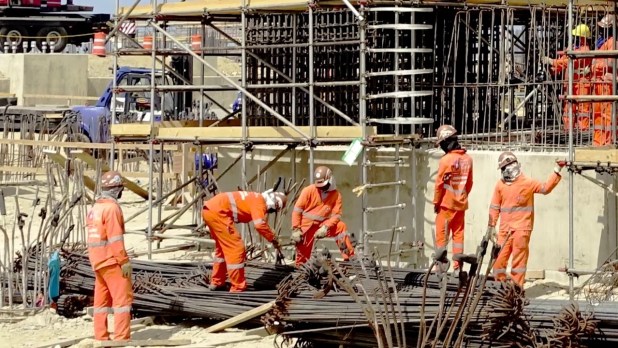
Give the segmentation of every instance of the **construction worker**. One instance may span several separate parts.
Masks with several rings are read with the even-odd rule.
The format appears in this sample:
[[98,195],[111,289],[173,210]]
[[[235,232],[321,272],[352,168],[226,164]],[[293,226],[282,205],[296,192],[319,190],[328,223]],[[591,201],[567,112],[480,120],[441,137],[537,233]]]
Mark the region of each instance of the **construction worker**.
[[[611,144],[612,140],[611,136],[612,120],[612,102],[593,102],[594,120],[593,146],[602,146]],[[604,96],[613,95],[613,75],[614,73],[611,59],[605,58],[598,58],[593,60],[592,67],[594,94],[600,96]],[[615,23],[615,14],[607,14],[597,25],[605,32],[610,35],[603,35],[599,41],[597,50],[602,51],[610,51],[616,49],[614,37],[610,34]]]
[[[440,147],[446,154],[439,161],[438,172],[436,178],[433,203],[436,216],[435,223],[436,232],[435,245],[436,249],[445,248],[448,242],[447,236],[452,234],[452,254],[463,253],[464,245],[465,212],[468,208],[468,198],[473,185],[473,162],[471,158],[458,142],[456,129],[449,125],[443,125],[438,128],[436,145]],[[458,270],[460,266],[458,262],[454,262],[454,269]]]
[[244,267],[246,258],[245,247],[240,235],[235,227],[235,223],[246,223],[253,222],[256,230],[261,235],[277,249],[281,246],[267,222],[267,214],[278,212],[286,206],[288,197],[283,193],[269,190],[262,193],[241,191],[221,193],[216,195],[205,203],[202,215],[205,223],[209,228],[211,236],[215,241],[215,257],[210,285],[211,290],[218,290],[224,287],[227,273],[230,279],[231,285],[230,292],[241,292],[247,289]]
[[303,189],[295,205],[292,216],[292,230],[291,241],[296,244],[296,266],[299,267],[310,258],[316,239],[321,239],[327,237],[334,237],[344,260],[349,260],[354,254],[354,246],[348,233],[346,224],[341,221],[342,207],[342,196],[336,188],[335,178],[331,170],[325,166],[318,166],[314,172],[314,184]]
[[[574,60],[573,91],[573,95],[591,95],[590,67],[592,62],[592,58],[579,58]],[[576,122],[575,128],[582,131],[590,130],[590,120],[592,113],[592,104],[589,102],[574,102],[572,107],[573,113],[573,118]],[[542,62],[547,65],[551,66],[552,73],[557,74],[563,73],[564,89],[563,94],[568,95],[568,79],[566,75],[568,68],[568,57],[563,53],[559,58],[555,59],[548,57],[543,57]],[[580,24],[573,29],[571,33],[575,38],[575,46],[572,50],[584,52],[589,51],[588,39],[591,35],[590,28],[585,24]],[[562,121],[567,132],[569,129],[569,124],[568,103],[564,101]]]
[[130,339],[131,335],[130,329],[131,307],[133,300],[132,283],[131,279],[132,267],[125,249],[123,236],[125,231],[123,213],[117,201],[121,198],[124,187],[121,175],[115,171],[110,171],[103,174],[101,178],[101,192],[92,208],[88,212],[87,217],[88,251],[89,259],[95,274],[94,303],[93,320],[94,322],[95,340],[109,340],[107,317],[110,312],[114,314],[114,340],[124,341]]
[[521,173],[521,165],[513,153],[507,151],[500,155],[498,161],[498,167],[501,171],[502,178],[498,182],[495,187],[489,211],[489,220],[488,227],[495,241],[496,236],[495,227],[500,217],[500,227],[497,236],[497,243],[503,247],[493,267],[494,275],[498,281],[506,281],[506,270],[509,259],[512,254],[511,279],[522,287],[524,283],[529,252],[529,242],[534,223],[534,194],[549,194],[561,180],[560,172],[563,165],[557,165],[552,173],[545,183],[530,178]]

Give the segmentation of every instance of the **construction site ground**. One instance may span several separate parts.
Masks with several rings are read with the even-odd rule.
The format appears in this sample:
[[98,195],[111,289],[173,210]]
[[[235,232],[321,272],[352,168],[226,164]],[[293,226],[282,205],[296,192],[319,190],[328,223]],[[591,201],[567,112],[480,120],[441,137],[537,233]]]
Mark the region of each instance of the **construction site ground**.
[[[92,347],[93,339],[87,337],[93,334],[92,318],[86,314],[72,320],[60,316],[50,309],[42,309],[38,314],[30,315],[17,323],[0,323],[0,341],[3,347],[67,347],[67,345],[53,345],[57,343],[82,338],[70,347]],[[266,336],[266,332],[258,327],[252,330],[229,329],[222,333],[214,334],[205,333],[204,329],[213,323],[206,322],[186,323],[161,324],[142,327],[135,331],[132,338],[138,340],[177,339],[191,339],[191,344],[182,347],[245,347],[260,348],[273,347],[277,336]],[[20,210],[28,214],[32,214],[32,203],[36,196],[36,187],[5,188],[5,199],[7,203],[7,212],[6,221],[13,221],[16,210],[14,195],[18,194]],[[528,298],[568,299],[567,285],[540,280],[526,284],[526,294]],[[211,260],[209,253],[189,251],[177,251],[163,254],[152,254],[154,260],[194,260],[198,259]],[[121,200],[125,218],[146,207],[147,203],[126,189]],[[125,238],[126,247],[129,253],[144,254],[148,249],[147,238],[138,234],[127,234]],[[143,230],[148,224],[148,216],[146,212],[126,224],[126,231]],[[48,189],[45,180],[38,183],[38,198],[47,196]],[[176,224],[191,224],[192,213],[188,211]],[[184,242],[168,239],[162,241],[160,247],[182,244]],[[16,250],[21,249],[21,239],[16,232],[14,240]],[[174,212],[174,208],[166,207],[162,213],[164,217]],[[187,231],[167,231],[168,235],[188,233]],[[147,180],[136,180],[142,187],[147,187]],[[34,232],[38,227],[35,219],[32,228]],[[109,321],[113,324],[113,315]],[[41,208],[37,207],[35,214]],[[146,255],[138,257],[145,259]],[[152,248],[156,248],[155,242]]]

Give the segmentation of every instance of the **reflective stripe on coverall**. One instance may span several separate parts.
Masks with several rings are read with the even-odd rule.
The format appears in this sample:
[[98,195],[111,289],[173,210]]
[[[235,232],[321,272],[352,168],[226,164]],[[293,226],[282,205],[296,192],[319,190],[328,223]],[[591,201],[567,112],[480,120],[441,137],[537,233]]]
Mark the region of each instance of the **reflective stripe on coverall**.
[[344,260],[347,260],[354,255],[354,247],[348,233],[346,224],[341,221],[342,209],[342,197],[338,190],[330,190],[323,193],[313,184],[303,189],[294,207],[292,215],[292,227],[295,229],[301,229],[303,233],[302,240],[296,246],[296,266],[298,267],[306,262],[310,257],[315,241],[314,235],[321,226],[328,226],[327,237],[334,237],[340,251]]
[[[508,184],[501,180],[496,184],[489,211],[489,226],[496,226],[499,217],[500,223],[498,241],[503,247],[494,265],[494,275],[498,281],[506,281],[506,270],[509,258],[513,255],[511,274],[512,279],[522,287],[524,283],[529,251],[529,242],[534,223],[534,194],[549,194],[561,180],[560,174],[552,173],[545,183],[530,178],[522,174],[512,182]],[[509,239],[505,240],[509,232],[511,232]]]
[[[468,197],[473,185],[473,166],[471,157],[467,155],[465,148],[451,151],[443,156],[440,160],[439,167],[436,179],[433,204],[439,206],[439,210],[435,220],[436,236],[436,248],[442,248],[446,246],[448,233],[452,233],[452,254],[463,253],[464,249],[464,240],[465,212],[468,208]],[[459,262],[454,262],[454,268],[459,269]]]
[[95,340],[110,340],[107,325],[107,313],[113,313],[115,326],[114,333],[114,340],[129,340],[131,335],[130,329],[131,309],[133,298],[131,279],[123,277],[121,266],[129,261],[124,244],[124,219],[121,208],[115,200],[108,198],[102,198],[97,201],[87,214],[88,249],[89,259],[95,274],[94,309],[93,317],[95,334]]
[[[588,75],[585,74],[586,68],[591,66],[592,58],[579,58],[574,60],[574,74],[573,95],[591,95],[591,83]],[[573,113],[573,119],[577,122],[575,127],[584,130],[589,130],[590,126],[590,119],[592,115],[592,102],[574,102],[572,107]],[[553,61],[552,68],[552,72],[558,74],[562,72],[564,77],[568,68],[568,57],[563,55]],[[563,123],[567,132],[569,121],[568,110],[569,103],[565,100],[563,103]],[[587,45],[583,45],[573,50],[576,51],[586,52],[590,50]],[[563,93],[565,96],[568,92],[568,80],[565,76],[564,81]]]
[[[611,123],[613,102],[593,102],[594,118],[594,125],[593,146],[602,146],[611,144]],[[611,60],[604,58],[598,58],[593,61],[592,67],[594,90],[594,94],[598,96],[606,96],[613,95],[613,75]],[[615,50],[615,41],[613,37],[609,37],[598,50],[601,51]]]
[[215,241],[215,260],[210,285],[219,286],[225,284],[226,272],[229,276],[231,284],[230,292],[240,292],[246,290],[247,286],[245,276],[245,248],[241,237],[235,227],[234,223],[246,223],[253,222],[257,232],[270,242],[274,239],[274,234],[266,221],[267,209],[266,202],[261,194],[254,192],[237,191],[218,194],[205,203],[202,216],[210,231],[212,237]]

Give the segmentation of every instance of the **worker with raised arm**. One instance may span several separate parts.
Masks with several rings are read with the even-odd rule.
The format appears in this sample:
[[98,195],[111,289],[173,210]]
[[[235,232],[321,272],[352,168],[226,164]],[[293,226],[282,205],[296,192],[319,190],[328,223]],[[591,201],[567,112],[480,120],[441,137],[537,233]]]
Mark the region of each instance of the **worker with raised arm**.
[[110,171],[103,174],[101,178],[101,192],[92,208],[88,212],[86,221],[88,252],[89,259],[95,275],[93,321],[96,340],[110,340],[107,321],[108,313],[114,313],[114,340],[125,341],[131,338],[130,326],[131,314],[131,306],[133,301],[132,282],[132,267],[126,252],[124,242],[124,217],[118,202],[124,189],[122,176],[117,171]]
[[267,222],[267,214],[280,211],[287,205],[287,196],[283,193],[269,190],[262,193],[241,191],[221,193],[216,195],[207,201],[204,205],[202,216],[210,231],[211,236],[215,242],[215,257],[210,284],[210,290],[219,290],[225,286],[226,272],[229,276],[231,285],[230,292],[241,292],[247,289],[244,269],[246,260],[245,247],[241,236],[235,227],[235,223],[253,223],[256,231],[276,248],[281,245]]
[[303,189],[294,207],[292,217],[292,230],[291,241],[296,244],[296,266],[298,267],[305,263],[310,258],[316,239],[320,239],[333,236],[344,260],[348,260],[354,254],[354,247],[345,223],[341,221],[342,209],[342,198],[340,193],[336,188],[335,178],[330,168],[323,166],[318,166],[314,172],[314,183]]
[[[591,95],[591,78],[590,69],[593,58],[578,58],[574,60],[573,91],[573,95]],[[575,122],[575,128],[580,130],[585,131],[590,129],[590,120],[592,116],[592,102],[572,102],[573,119]],[[562,54],[561,56],[555,59],[546,56],[542,58],[542,63],[550,66],[552,74],[563,74],[563,95],[568,95],[568,77],[566,74],[568,70],[568,63],[569,59],[566,54]],[[574,46],[573,51],[585,52],[590,51],[588,44],[588,39],[591,35],[590,28],[585,24],[580,24],[570,32],[574,37]],[[562,120],[567,132],[569,129],[569,104],[565,99],[564,103]]]
[[[468,197],[473,187],[473,163],[472,159],[461,146],[458,142],[456,129],[449,125],[443,125],[437,129],[437,145],[446,153],[439,161],[438,172],[436,178],[433,202],[434,206],[436,235],[436,248],[446,248],[449,234],[452,234],[452,254],[464,253],[465,212],[468,208]],[[459,262],[454,261],[454,270],[461,268]]]
[[[612,130],[612,111],[613,103],[609,101],[593,102],[594,123],[593,146],[600,146],[608,145],[612,143],[611,128]],[[615,73],[613,69],[612,59],[606,58],[597,58],[593,60],[592,67],[593,84],[594,94],[598,96],[609,96],[614,94],[613,87],[613,81]],[[615,23],[615,14],[607,14],[596,24],[601,28],[602,36],[598,43],[597,51],[611,51],[616,49],[615,39],[612,34]]]
[[511,275],[512,280],[521,286],[524,284],[528,258],[530,237],[534,224],[534,194],[541,194],[547,195],[557,186],[561,179],[560,173],[564,164],[557,165],[545,183],[530,178],[521,173],[521,165],[513,153],[506,151],[499,156],[498,167],[501,171],[501,178],[495,187],[489,210],[489,220],[488,227],[495,240],[496,236],[495,227],[500,218],[500,226],[497,235],[497,242],[502,248],[494,265],[493,272],[497,280],[506,281],[506,270],[509,259],[512,254]]

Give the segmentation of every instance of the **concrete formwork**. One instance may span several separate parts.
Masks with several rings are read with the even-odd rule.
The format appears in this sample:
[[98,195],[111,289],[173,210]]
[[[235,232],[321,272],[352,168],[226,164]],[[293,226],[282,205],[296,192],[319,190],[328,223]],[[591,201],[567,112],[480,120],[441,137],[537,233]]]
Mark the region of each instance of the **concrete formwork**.
[[[607,258],[617,245],[616,210],[616,196],[577,174],[575,180],[575,269],[594,269]],[[534,271],[545,270],[546,278],[563,278],[558,269],[568,264],[568,175],[565,171],[561,182],[549,196],[539,195],[535,197],[535,224],[530,245],[531,249],[528,269]],[[434,215],[432,203],[435,177],[439,160],[443,153],[439,150],[417,150],[404,153],[408,163],[402,168],[402,176],[407,182],[402,193],[402,201],[407,203],[401,224],[407,228],[402,237],[403,242],[422,240],[425,244],[424,258],[426,262],[433,252]],[[465,251],[473,253],[485,233],[488,219],[488,209],[493,191],[500,174],[496,167],[499,152],[487,151],[470,151],[474,164],[474,186],[470,198],[470,207],[466,215],[466,228]],[[345,147],[321,147],[316,153],[316,163],[331,166],[337,176],[337,186],[343,195],[344,205],[343,219],[351,231],[357,235],[361,229],[361,200],[351,190],[360,184],[360,166],[348,166],[339,160],[345,151]],[[519,158],[524,174],[541,181],[545,181],[554,168],[556,159],[565,157],[566,153],[545,153],[515,152]],[[249,179],[278,154],[282,147],[254,149],[247,160]],[[273,174],[292,178],[291,156],[287,153],[269,171],[268,182],[274,182]],[[296,152],[296,180],[309,176],[308,151],[302,149]],[[385,228],[395,215],[391,212],[379,212],[371,216],[369,229]],[[233,170],[218,182],[222,190],[233,190],[241,183],[240,171]],[[376,203],[389,204],[393,199],[394,189],[382,188],[371,194],[372,200],[369,205]],[[242,152],[239,147],[220,148],[220,167],[224,168]],[[370,172],[370,182],[388,181],[393,171],[386,168],[376,168]],[[597,174],[597,178],[611,187],[615,186],[612,176]],[[371,156],[382,156],[388,153],[386,149]],[[380,245],[380,254],[386,253],[386,245]],[[387,236],[374,239],[389,240]],[[410,165],[414,161],[415,174]]]

